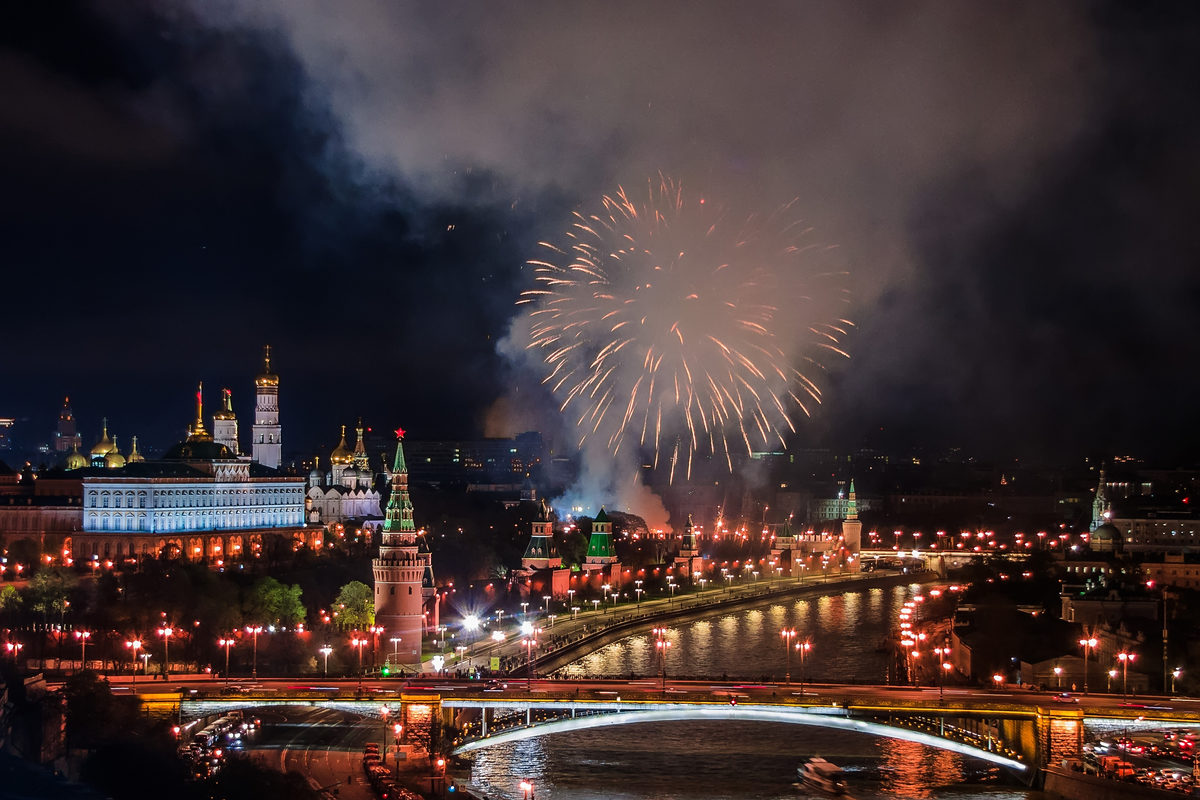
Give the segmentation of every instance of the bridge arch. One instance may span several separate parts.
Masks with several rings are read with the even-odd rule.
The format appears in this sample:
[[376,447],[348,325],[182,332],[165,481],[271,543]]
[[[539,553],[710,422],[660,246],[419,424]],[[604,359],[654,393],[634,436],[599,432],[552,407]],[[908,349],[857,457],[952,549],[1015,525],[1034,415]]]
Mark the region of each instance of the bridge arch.
[[914,742],[976,758],[1024,772],[1028,766],[1023,762],[934,735],[872,721],[849,718],[839,714],[794,710],[780,710],[750,706],[684,706],[671,709],[621,711],[563,719],[505,731],[461,745],[454,751],[456,755],[501,744],[526,740],[561,733],[622,725],[658,722],[711,721],[746,721],[796,724],[845,730]]

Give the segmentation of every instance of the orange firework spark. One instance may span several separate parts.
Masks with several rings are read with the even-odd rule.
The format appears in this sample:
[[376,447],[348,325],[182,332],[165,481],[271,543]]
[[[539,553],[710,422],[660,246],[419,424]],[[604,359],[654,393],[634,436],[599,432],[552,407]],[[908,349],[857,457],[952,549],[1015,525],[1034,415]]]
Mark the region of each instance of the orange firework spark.
[[715,203],[690,200],[679,183],[663,176],[648,184],[644,202],[636,202],[622,189],[603,199],[601,212],[589,216],[577,212],[562,242],[540,242],[553,256],[532,261],[537,287],[523,293],[519,303],[529,305],[530,347],[542,351],[549,384],[578,427],[581,443],[600,436],[614,453],[633,443],[653,451],[656,467],[665,441],[672,441],[671,478],[682,447],[689,477],[696,452],[722,453],[732,470],[731,447],[752,451],[797,430],[792,417],[797,409],[807,415],[822,396],[816,382],[796,365],[820,370],[819,352],[848,355],[838,346],[850,323],[832,311],[845,304],[844,273],[817,268],[826,247],[806,242],[809,231],[792,218],[792,203],[763,218],[732,221]]

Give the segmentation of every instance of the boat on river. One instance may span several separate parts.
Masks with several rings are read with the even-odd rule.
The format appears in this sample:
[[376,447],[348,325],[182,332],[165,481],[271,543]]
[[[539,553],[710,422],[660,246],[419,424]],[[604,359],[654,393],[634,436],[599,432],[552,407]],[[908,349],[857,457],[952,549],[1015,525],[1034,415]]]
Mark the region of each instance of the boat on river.
[[798,777],[805,784],[833,794],[842,794],[846,791],[845,774],[841,768],[820,757],[813,757],[800,766],[797,770]]

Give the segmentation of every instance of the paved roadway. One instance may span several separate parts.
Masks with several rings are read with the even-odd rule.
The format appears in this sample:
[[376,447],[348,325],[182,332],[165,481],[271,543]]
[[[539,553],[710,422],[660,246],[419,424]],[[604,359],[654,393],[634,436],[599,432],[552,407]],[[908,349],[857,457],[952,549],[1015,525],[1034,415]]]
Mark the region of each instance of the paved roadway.
[[336,789],[341,800],[377,800],[365,780],[362,765],[363,744],[367,741],[380,739],[378,724],[349,713],[321,707],[289,706],[285,708],[265,708],[255,713],[264,723],[255,748],[247,751],[250,756],[267,767],[283,771],[294,770],[303,774],[315,789]]

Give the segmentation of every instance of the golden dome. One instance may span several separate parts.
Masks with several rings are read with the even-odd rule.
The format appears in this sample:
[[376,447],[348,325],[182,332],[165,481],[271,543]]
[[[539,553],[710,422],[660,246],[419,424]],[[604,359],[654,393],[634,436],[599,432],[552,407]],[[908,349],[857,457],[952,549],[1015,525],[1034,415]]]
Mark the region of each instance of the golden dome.
[[129,464],[146,461],[140,453],[137,448],[137,443],[138,439],[137,436],[132,436],[132,442],[131,451],[126,459],[126,463]]
[[271,386],[276,387],[279,385],[279,376],[271,372],[270,357],[271,345],[266,345],[264,349],[264,361],[263,372],[257,376],[255,382],[258,387],[267,387]]
[[331,463],[334,465],[348,465],[353,463],[353,456],[348,446],[346,439],[346,425],[341,426],[341,440],[339,446],[331,453]]
[[66,457],[65,468],[68,470],[74,470],[87,467],[89,464],[88,460],[79,451],[78,446],[78,442],[76,442],[71,453]]
[[114,438],[112,442],[112,448],[104,458],[104,464],[106,468],[115,469],[125,467],[126,461],[119,451]]
[[114,449],[114,443],[109,437],[107,429],[107,420],[105,417],[102,422],[103,428],[102,438],[97,443],[91,450],[90,453],[93,458],[103,458]]

